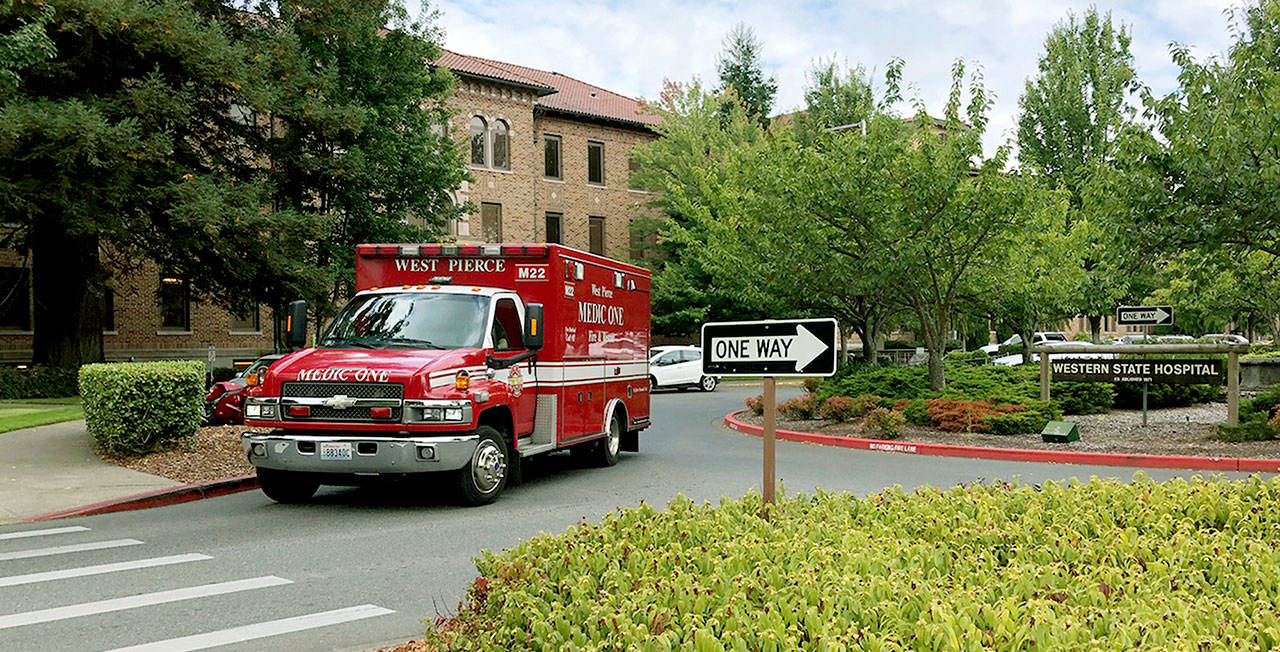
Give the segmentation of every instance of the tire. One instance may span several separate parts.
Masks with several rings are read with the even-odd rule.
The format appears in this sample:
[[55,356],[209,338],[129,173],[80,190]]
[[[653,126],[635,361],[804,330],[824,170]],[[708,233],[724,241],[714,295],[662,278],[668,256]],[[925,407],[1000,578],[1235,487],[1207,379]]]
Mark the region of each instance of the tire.
[[492,503],[501,493],[506,485],[510,463],[510,452],[503,439],[502,433],[491,426],[483,425],[477,429],[479,440],[469,463],[456,473],[458,497],[464,505],[477,506]]
[[593,448],[590,460],[595,467],[612,467],[618,462],[621,444],[622,428],[622,423],[616,414],[610,420],[608,432],[605,437],[592,443]]
[[656,377],[651,375],[649,378],[649,387],[651,392],[658,389],[659,387]]
[[288,504],[305,502],[311,498],[319,488],[319,483],[309,479],[302,473],[259,468],[257,474],[261,489],[269,498],[278,503]]
[[700,389],[705,392],[711,392],[715,390],[719,381],[715,376],[703,376],[699,384]]

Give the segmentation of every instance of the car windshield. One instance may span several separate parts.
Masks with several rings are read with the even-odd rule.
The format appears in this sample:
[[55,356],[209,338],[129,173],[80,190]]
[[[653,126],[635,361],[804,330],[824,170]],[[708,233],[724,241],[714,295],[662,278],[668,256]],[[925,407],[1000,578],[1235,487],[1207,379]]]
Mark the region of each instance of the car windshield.
[[277,360],[275,359],[264,360],[260,359],[253,363],[239,374],[238,377],[242,379],[253,373],[258,373],[263,371]]
[[488,312],[488,297],[474,295],[408,293],[369,294],[356,297],[338,313],[319,345],[323,348],[420,348],[439,349],[476,348],[482,346]]
[[1051,341],[1067,341],[1065,334],[1059,333],[1045,333],[1045,339]]

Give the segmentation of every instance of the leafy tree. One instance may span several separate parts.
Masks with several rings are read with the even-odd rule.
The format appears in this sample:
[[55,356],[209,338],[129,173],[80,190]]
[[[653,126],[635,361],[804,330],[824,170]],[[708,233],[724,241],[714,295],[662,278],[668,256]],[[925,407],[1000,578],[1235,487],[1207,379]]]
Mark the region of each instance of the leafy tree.
[[772,76],[766,77],[763,71],[762,45],[752,29],[743,23],[738,23],[724,39],[722,53],[717,63],[721,92],[732,89],[739,101],[745,106],[748,115],[766,125],[773,104],[777,89],[776,79]]
[[1225,332],[1232,328],[1244,331],[1252,341],[1259,331],[1272,332],[1276,316],[1280,314],[1280,259],[1262,251],[1249,251],[1241,253],[1220,249],[1208,254],[1192,250],[1169,256],[1159,264],[1160,286],[1147,297],[1152,301],[1173,306],[1178,318],[1177,326],[1184,332],[1197,335],[1215,332]]
[[377,241],[428,241],[443,236],[448,220],[463,215],[471,206],[453,202],[453,192],[467,177],[461,150],[445,132],[454,80],[447,70],[424,65],[440,56],[440,34],[428,24],[411,22],[398,0],[321,1],[313,0],[268,0],[259,5],[262,20],[249,24],[254,59],[263,63],[253,70],[264,91],[253,108],[266,117],[247,143],[266,158],[271,202],[276,212],[326,225],[323,235],[315,242],[307,259],[324,275],[325,293],[312,295],[321,322],[352,292],[355,243]]
[[[100,300],[107,277],[100,255],[125,266],[147,256],[172,264],[175,272],[188,274],[196,289],[232,293],[242,284],[304,285],[308,274],[294,265],[279,265],[301,251],[310,230],[263,214],[263,187],[252,179],[252,154],[242,148],[247,128],[227,110],[233,102],[244,102],[249,79],[246,50],[229,35],[228,23],[237,15],[216,4],[195,5],[183,0],[56,0],[46,30],[58,54],[30,65],[0,104],[0,221],[13,225],[0,246],[31,250],[35,313],[34,361],[67,367],[102,358]],[[0,16],[0,33],[13,33],[31,22],[18,11]],[[25,2],[18,9],[35,10]]]
[[[1130,270],[1110,255],[1119,251],[1092,205],[1086,201],[1086,189],[1095,170],[1115,157],[1117,137],[1133,116],[1126,99],[1138,89],[1128,31],[1113,24],[1110,14],[1101,14],[1093,7],[1080,18],[1073,14],[1053,28],[1046,40],[1036,76],[1026,82],[1018,125],[1019,160],[1053,183],[1066,189],[1073,213],[1064,225],[1078,244],[1084,274],[1078,279],[1073,303],[1074,311],[1089,317],[1095,341],[1099,333],[1101,316],[1110,312],[1121,298],[1132,292],[1126,281],[1131,277]],[[1080,220],[1089,223],[1079,228]]]
[[830,61],[817,63],[809,73],[809,81],[805,93],[805,110],[795,115],[795,128],[799,138],[806,143],[812,143],[818,139],[818,132],[858,124],[869,118],[875,110],[875,97],[866,71],[861,65],[846,69]]
[[0,32],[0,97],[16,88],[20,82],[19,73],[30,66],[55,55],[54,45],[46,30],[46,23],[53,17],[53,8],[42,3],[25,0],[0,0],[0,16],[6,16],[5,22],[10,24],[10,31]]

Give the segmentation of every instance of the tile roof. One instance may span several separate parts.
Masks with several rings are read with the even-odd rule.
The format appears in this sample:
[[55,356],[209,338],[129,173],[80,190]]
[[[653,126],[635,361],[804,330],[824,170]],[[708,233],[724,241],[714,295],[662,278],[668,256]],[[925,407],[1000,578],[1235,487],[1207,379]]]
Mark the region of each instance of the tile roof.
[[582,116],[617,121],[639,126],[655,125],[661,120],[658,116],[643,112],[643,107],[639,101],[561,74],[463,54],[445,50],[435,63],[459,74],[473,76],[528,87],[538,92],[537,106],[553,111]]

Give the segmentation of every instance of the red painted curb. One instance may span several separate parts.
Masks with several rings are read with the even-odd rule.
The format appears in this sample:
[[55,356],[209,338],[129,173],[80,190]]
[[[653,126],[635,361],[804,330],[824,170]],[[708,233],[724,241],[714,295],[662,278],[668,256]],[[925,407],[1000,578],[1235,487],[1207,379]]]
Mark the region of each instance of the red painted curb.
[[206,482],[185,485],[118,498],[39,515],[23,519],[28,522],[45,521],[77,516],[83,516],[150,508],[176,504],[256,489],[259,485],[256,475],[251,474]]
[[[780,439],[880,452],[891,452],[926,455],[1016,461],[1152,468],[1259,472],[1280,472],[1280,459],[1230,458],[1040,450],[890,441],[801,432],[777,429],[776,436]],[[764,428],[737,420],[734,416],[742,411],[727,413],[723,423],[731,429],[760,437]]]

